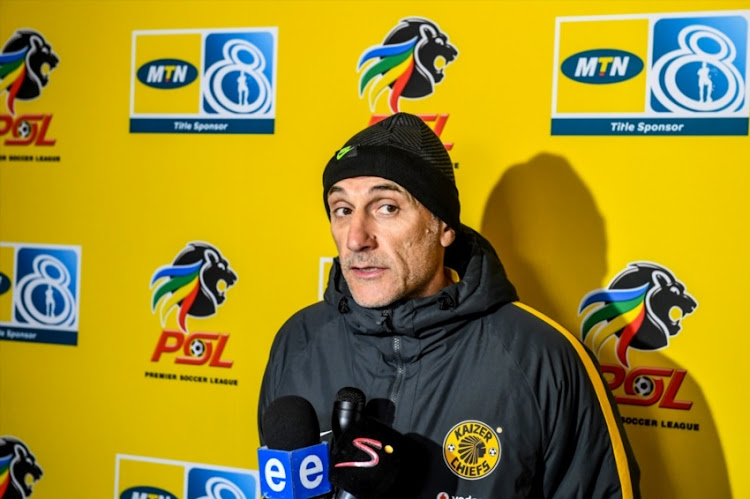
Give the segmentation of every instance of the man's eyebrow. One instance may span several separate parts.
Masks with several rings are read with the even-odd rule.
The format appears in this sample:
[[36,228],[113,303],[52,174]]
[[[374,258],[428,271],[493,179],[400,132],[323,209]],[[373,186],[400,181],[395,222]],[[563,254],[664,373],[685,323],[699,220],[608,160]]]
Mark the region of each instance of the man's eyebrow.
[[[377,184],[371,187],[368,192],[371,194],[375,192],[382,191],[391,191],[402,194],[406,194],[403,188],[398,185],[394,183],[383,183],[381,184]],[[327,194],[328,198],[332,195],[337,193],[341,193],[345,194],[347,192],[344,188],[334,185],[329,190]]]
[[342,188],[335,185],[329,189],[327,196],[331,197],[330,196],[333,194],[338,193],[342,193],[346,191]]
[[372,193],[378,191],[393,191],[404,195],[404,190],[398,185],[394,183],[385,183],[383,184],[378,184],[370,188],[369,192]]

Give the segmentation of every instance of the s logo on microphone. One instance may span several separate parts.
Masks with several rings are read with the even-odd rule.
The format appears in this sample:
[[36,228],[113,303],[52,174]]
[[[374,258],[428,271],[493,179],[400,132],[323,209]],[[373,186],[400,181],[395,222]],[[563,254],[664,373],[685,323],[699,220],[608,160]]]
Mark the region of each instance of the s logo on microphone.
[[[369,468],[372,468],[378,465],[380,458],[378,454],[374,449],[379,450],[383,449],[383,444],[379,441],[373,439],[361,437],[362,438],[355,438],[351,444],[372,458],[368,461],[353,461],[338,463],[333,466],[337,468],[344,467]],[[385,445],[385,453],[392,453],[393,449],[389,445]]]

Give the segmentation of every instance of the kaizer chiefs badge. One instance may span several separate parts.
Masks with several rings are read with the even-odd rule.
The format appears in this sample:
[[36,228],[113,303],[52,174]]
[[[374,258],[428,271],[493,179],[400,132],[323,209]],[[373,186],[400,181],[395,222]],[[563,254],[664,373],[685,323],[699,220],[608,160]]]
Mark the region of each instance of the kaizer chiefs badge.
[[447,466],[459,477],[470,480],[478,480],[490,474],[496,467],[500,459],[501,447],[497,434],[492,428],[482,422],[469,420],[459,423],[450,430],[444,439],[443,448],[444,459]]

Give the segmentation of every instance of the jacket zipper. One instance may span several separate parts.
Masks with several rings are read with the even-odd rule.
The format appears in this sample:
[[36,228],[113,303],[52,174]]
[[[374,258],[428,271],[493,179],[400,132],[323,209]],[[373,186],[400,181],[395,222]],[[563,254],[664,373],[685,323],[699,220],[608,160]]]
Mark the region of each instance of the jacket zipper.
[[405,373],[405,369],[401,354],[401,339],[397,336],[393,336],[393,346],[396,362],[397,369],[396,372],[396,377],[393,384],[390,396],[390,400],[395,406],[399,395],[400,389]]
[[[401,338],[398,336],[393,336],[393,350],[396,363],[396,376],[393,383],[389,399],[395,406],[399,396],[402,382],[405,375],[405,368],[401,354]],[[395,334],[390,315],[390,311],[386,310],[381,312],[385,320],[385,324],[389,332],[390,333]]]

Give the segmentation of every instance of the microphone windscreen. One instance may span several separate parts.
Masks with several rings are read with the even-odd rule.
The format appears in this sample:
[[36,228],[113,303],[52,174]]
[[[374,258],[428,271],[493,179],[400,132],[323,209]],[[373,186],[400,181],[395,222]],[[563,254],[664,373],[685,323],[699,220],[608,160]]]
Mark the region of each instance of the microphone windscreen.
[[372,418],[363,418],[344,431],[332,449],[329,476],[331,483],[341,490],[345,490],[358,499],[414,497],[424,478],[426,461],[422,448],[414,441],[390,427]]
[[351,402],[352,404],[364,406],[366,399],[364,393],[360,389],[352,387],[345,387],[340,389],[337,393],[336,402]]
[[262,418],[262,428],[264,440],[269,449],[290,451],[311,446],[320,443],[320,428],[316,413],[311,403],[302,397],[292,395],[279,397],[270,403]]
[[344,387],[339,390],[335,401],[333,405],[331,425],[331,428],[334,441],[340,437],[343,432],[355,422],[360,420],[364,412],[366,399],[364,394],[360,389],[352,387]]

